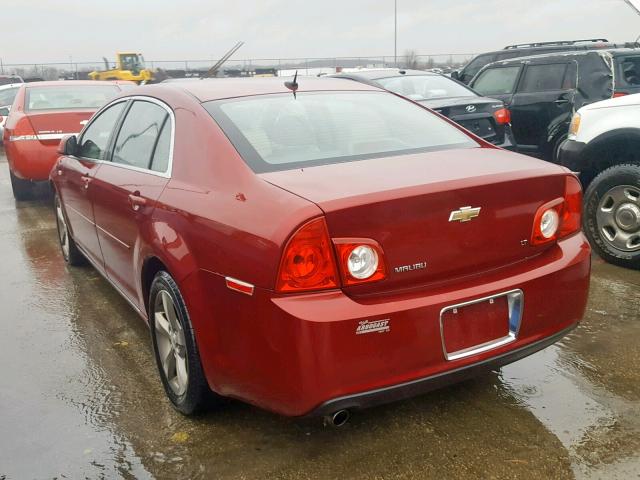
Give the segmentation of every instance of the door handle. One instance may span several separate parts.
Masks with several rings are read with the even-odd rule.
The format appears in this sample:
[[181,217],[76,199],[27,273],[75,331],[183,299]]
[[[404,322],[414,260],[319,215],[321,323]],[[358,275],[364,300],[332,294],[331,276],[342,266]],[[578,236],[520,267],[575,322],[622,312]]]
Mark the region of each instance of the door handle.
[[84,183],[84,189],[88,189],[91,181],[91,177],[85,176],[81,176],[81,179]]
[[569,100],[567,99],[560,98],[554,101],[554,103],[558,105],[565,104],[569,103]]
[[146,198],[140,196],[140,192],[137,192],[137,191],[132,194],[128,195],[129,202],[131,206],[134,211],[138,211],[139,209],[147,204],[147,202]]

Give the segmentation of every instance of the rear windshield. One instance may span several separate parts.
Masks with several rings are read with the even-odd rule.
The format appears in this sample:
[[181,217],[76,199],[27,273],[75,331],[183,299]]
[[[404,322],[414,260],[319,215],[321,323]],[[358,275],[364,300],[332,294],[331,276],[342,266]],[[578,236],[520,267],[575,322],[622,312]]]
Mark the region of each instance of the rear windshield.
[[620,66],[620,73],[618,76],[618,85],[636,86],[640,86],[640,56],[629,56],[618,59]]
[[430,112],[406,100],[385,92],[309,92],[298,94],[296,99],[292,94],[276,94],[208,102],[203,105],[218,123],[243,158],[254,171],[259,173],[426,151],[460,147],[464,149],[478,145],[458,129]]
[[7,106],[11,106],[20,87],[14,87],[10,88],[0,88],[0,107]]
[[449,78],[437,75],[412,75],[384,78],[375,80],[386,89],[411,99],[419,101],[440,98],[477,96],[470,90]]
[[475,91],[485,96],[513,93],[520,68],[520,64],[516,66],[489,68],[480,73],[471,86]]
[[4,76],[0,76],[0,85],[4,85],[16,83],[22,83],[22,79],[19,77],[13,77],[9,76],[9,77]]
[[62,85],[61,86],[41,87],[31,87],[26,89],[26,106],[25,110],[30,111],[61,110],[86,109],[97,109],[101,107],[121,91],[117,86],[105,85],[84,85],[80,86]]

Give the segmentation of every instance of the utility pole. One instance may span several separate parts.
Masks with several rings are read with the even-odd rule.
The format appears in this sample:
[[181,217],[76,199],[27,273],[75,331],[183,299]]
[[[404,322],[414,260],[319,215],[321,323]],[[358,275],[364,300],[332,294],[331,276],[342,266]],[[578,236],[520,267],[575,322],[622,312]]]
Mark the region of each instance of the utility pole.
[[0,58],[0,74],[4,74],[4,70],[2,58]]
[[394,66],[397,67],[397,0],[394,0]]

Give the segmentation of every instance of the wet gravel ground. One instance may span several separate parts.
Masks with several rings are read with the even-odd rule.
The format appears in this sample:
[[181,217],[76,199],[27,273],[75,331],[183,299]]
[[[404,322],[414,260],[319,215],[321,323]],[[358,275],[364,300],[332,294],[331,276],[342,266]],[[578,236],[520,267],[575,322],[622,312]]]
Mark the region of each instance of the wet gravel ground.
[[298,421],[282,418],[231,400],[199,418],[186,419],[172,409],[165,398],[153,361],[148,330],[138,316],[91,267],[66,268],[59,253],[53,213],[46,192],[35,201],[16,203],[12,197],[6,160],[0,152],[0,480],[40,478],[237,478],[241,479],[422,478],[640,478],[640,272],[616,268],[594,257],[591,298],[582,326],[556,345],[491,374],[414,399],[357,413],[348,425],[338,430],[323,427],[319,420]]

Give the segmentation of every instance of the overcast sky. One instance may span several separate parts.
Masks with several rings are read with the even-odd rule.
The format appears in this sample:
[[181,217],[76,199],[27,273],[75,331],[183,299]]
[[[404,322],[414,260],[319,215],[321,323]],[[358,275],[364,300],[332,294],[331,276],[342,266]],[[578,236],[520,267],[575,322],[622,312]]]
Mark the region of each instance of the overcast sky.
[[[124,0],[2,0],[0,7],[1,28],[0,57],[4,63],[67,62],[72,55],[74,61],[99,61],[103,55],[112,59],[117,50],[141,51],[148,60],[208,59],[219,57],[239,39],[246,43],[234,58],[271,58],[393,55],[393,0]],[[411,48],[420,54],[469,53],[496,49],[512,43],[580,38],[602,37],[615,41],[632,41],[640,34],[640,17],[622,0],[398,0],[398,55]]]

